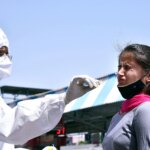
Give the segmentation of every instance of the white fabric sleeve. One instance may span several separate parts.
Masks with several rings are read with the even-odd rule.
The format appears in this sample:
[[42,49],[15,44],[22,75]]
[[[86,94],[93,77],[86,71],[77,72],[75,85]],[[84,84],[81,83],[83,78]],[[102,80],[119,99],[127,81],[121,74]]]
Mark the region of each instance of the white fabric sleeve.
[[1,98],[0,101],[0,141],[1,141],[14,144],[23,144],[27,142],[29,140],[36,137],[41,135],[49,131],[55,127],[60,120],[64,111],[65,105],[63,96],[59,96],[62,94],[51,94],[53,95],[48,95],[42,98],[40,98],[32,100],[26,100],[18,103],[16,107],[12,108],[10,108]]
[[[133,123],[134,128],[135,132],[137,146],[137,150],[150,150],[150,102],[146,102],[144,103],[138,107],[136,111],[135,110],[135,115]],[[132,141],[131,142],[132,144]]]

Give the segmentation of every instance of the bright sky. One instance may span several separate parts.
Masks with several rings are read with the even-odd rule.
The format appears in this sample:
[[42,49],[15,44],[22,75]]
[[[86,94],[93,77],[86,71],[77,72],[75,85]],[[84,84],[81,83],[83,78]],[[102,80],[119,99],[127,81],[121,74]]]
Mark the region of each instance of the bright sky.
[[150,13],[149,8],[150,4],[150,0],[72,0],[4,0],[1,1],[0,16],[0,26],[8,36],[10,44],[10,52],[13,57],[13,69],[11,77],[8,78],[1,81],[1,85],[8,85],[25,87],[44,88],[57,89],[68,85],[71,78],[75,75],[85,74],[96,78],[115,72],[117,69],[117,59],[120,46],[123,47],[128,43],[141,43],[150,45]]

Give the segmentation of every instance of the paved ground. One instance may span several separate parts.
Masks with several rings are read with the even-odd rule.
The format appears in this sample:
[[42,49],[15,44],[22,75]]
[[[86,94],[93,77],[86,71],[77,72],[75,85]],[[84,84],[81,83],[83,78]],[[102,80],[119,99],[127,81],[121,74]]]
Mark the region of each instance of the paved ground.
[[64,146],[59,149],[62,150],[103,150],[101,145],[97,146],[92,144],[88,144],[84,145],[78,145],[74,146],[76,145],[70,146]]

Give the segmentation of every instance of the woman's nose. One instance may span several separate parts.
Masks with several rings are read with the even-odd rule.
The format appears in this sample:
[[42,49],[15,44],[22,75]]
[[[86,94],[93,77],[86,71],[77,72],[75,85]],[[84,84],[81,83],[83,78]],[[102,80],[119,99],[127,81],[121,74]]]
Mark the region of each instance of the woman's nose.
[[125,69],[122,68],[118,69],[118,70],[117,74],[120,75],[124,75],[124,70]]

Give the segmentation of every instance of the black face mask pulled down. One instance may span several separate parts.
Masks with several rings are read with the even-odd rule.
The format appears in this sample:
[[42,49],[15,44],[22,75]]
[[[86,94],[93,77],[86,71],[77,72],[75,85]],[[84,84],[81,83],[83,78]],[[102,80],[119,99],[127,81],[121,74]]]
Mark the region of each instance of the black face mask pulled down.
[[144,89],[145,85],[141,80],[137,80],[137,81],[126,86],[118,86],[118,88],[123,98],[128,99],[129,99],[138,94]]

